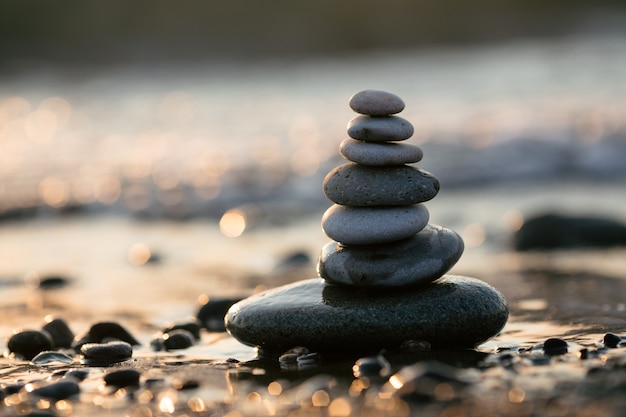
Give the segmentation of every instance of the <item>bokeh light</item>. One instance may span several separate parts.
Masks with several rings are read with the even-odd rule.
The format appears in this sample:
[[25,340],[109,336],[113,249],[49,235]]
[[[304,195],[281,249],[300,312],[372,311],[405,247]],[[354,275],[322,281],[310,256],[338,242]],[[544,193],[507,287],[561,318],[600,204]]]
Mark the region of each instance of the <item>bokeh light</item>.
[[51,176],[53,177],[48,177],[41,181],[39,185],[39,196],[44,203],[53,207],[62,207],[67,204],[69,197],[69,188],[67,183],[60,178]]
[[233,238],[238,237],[242,235],[246,228],[246,217],[244,212],[238,209],[232,209],[224,213],[219,222],[219,226],[220,230],[225,236]]
[[132,265],[137,266],[145,265],[150,259],[152,255],[150,248],[147,244],[143,243],[134,243],[130,248],[128,252],[128,260]]

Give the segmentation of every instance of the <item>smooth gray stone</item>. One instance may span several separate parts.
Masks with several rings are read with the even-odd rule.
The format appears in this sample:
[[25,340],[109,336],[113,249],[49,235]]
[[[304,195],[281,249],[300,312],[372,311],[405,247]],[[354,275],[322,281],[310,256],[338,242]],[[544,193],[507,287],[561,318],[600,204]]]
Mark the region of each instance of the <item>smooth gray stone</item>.
[[431,224],[410,239],[381,245],[344,246],[331,241],[322,248],[317,267],[319,276],[331,283],[362,287],[397,287],[425,285],[435,280],[450,270],[461,257],[464,247],[462,238],[452,230]]
[[412,166],[375,167],[365,166],[354,163],[346,163],[335,168],[328,173],[323,182],[323,190],[327,198],[337,204],[352,206],[375,206],[406,205],[415,204],[427,201],[435,197],[439,190],[439,181],[429,173]]
[[363,115],[359,115],[350,120],[347,127],[347,133],[351,138],[370,142],[402,141],[411,137],[414,132],[414,126],[407,120],[398,116],[371,117]]
[[396,166],[411,163],[419,162],[423,156],[423,151],[418,147],[413,145],[401,143],[372,143],[348,138],[343,141],[340,146],[339,151],[342,156],[348,160],[362,165],[375,166]]
[[356,112],[362,114],[374,116],[382,116],[395,114],[401,112],[405,107],[404,101],[398,96],[389,92],[378,90],[363,90],[356,93],[350,98],[349,103],[350,108]]
[[349,207],[335,204],[326,211],[322,218],[322,228],[328,237],[343,244],[350,245],[362,245],[377,244],[398,241],[413,236],[423,229],[428,224],[429,213],[426,207],[422,204],[402,206],[376,207]]
[[279,354],[296,346],[305,346],[311,351],[338,355],[350,353],[377,353],[382,349],[393,349],[410,340],[430,342],[433,347],[457,348],[473,348],[497,334],[504,326],[508,317],[508,307],[505,299],[498,291],[484,282],[471,278],[447,275],[425,287],[388,291],[349,288],[325,283],[322,279],[305,280],[254,295],[232,306],[225,317],[225,325],[230,334],[244,344],[259,347],[264,354]]

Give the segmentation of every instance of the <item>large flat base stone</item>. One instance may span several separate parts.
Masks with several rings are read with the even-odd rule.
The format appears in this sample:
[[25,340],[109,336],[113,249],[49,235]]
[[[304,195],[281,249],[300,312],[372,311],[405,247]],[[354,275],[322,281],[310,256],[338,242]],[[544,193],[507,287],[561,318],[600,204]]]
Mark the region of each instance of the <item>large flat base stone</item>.
[[504,297],[490,285],[473,278],[447,275],[424,287],[391,291],[347,287],[328,284],[319,278],[298,282],[254,295],[232,306],[225,317],[226,328],[231,335],[245,344],[258,347],[267,353],[280,353],[296,346],[304,346],[313,351],[336,354],[377,352],[384,348],[392,349],[409,340],[427,341],[436,347],[459,348],[472,348],[496,335],[506,323],[508,316],[508,308]]

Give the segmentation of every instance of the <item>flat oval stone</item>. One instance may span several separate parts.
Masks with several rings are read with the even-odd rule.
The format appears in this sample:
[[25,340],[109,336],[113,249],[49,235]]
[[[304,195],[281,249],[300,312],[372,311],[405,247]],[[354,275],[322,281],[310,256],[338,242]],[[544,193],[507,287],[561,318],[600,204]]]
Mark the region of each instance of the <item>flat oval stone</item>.
[[423,151],[418,147],[413,145],[401,143],[373,143],[347,138],[341,144],[339,150],[340,154],[345,158],[351,161],[362,165],[375,166],[396,166],[411,163],[419,162],[423,156]]
[[461,237],[452,230],[436,225],[428,225],[420,232],[411,238],[402,241],[378,245],[344,246],[332,241],[322,248],[317,267],[319,276],[331,283],[362,287],[400,287],[425,285],[439,278],[454,266],[462,254],[464,247]]
[[349,121],[347,128],[347,133],[351,138],[369,142],[403,141],[411,137],[414,132],[414,126],[407,120],[398,116],[373,117],[361,115],[355,117]]
[[226,326],[229,333],[244,344],[258,347],[266,353],[279,354],[295,346],[305,346],[311,351],[339,355],[349,353],[377,353],[382,349],[393,349],[410,340],[428,341],[434,347],[463,348],[473,348],[497,334],[507,322],[508,308],[504,297],[492,287],[478,279],[448,275],[424,287],[403,289],[399,291],[381,291],[377,289],[356,289],[324,283],[322,279],[305,280],[254,295],[232,306],[225,317]]
[[131,358],[133,349],[130,343],[122,341],[112,341],[105,343],[88,343],[81,345],[80,352],[83,357],[85,362],[89,364],[110,364],[127,360]]
[[337,204],[352,206],[383,206],[416,204],[427,201],[435,197],[439,190],[439,181],[429,173],[412,166],[375,167],[365,166],[353,163],[348,163],[336,167],[327,174],[323,182],[323,190],[327,198]]
[[382,116],[394,114],[401,112],[405,107],[404,101],[398,96],[389,92],[378,90],[363,90],[356,93],[350,98],[349,103],[350,108],[356,112],[362,114],[374,116]]
[[427,225],[429,218],[429,213],[426,207],[422,204],[402,206],[378,207],[349,207],[335,204],[326,211],[322,218],[322,228],[328,237],[343,244],[350,245],[365,245],[392,242],[408,238],[419,232]]

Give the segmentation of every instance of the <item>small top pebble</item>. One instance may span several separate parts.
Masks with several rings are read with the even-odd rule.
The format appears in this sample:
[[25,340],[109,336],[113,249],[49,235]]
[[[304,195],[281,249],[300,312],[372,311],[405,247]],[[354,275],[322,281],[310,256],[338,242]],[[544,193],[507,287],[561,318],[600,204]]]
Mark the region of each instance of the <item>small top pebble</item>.
[[360,114],[372,116],[385,116],[395,114],[400,112],[405,108],[405,104],[401,98],[394,94],[389,92],[377,90],[364,90],[354,94],[349,101],[349,105],[351,109]]

